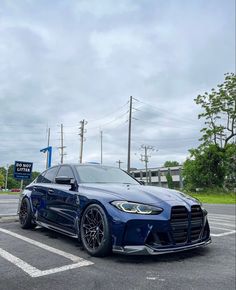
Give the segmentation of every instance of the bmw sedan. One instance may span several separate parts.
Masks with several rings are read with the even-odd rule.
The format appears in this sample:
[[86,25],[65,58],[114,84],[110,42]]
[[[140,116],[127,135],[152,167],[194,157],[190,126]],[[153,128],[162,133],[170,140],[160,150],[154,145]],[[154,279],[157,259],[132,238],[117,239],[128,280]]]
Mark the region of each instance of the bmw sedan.
[[52,167],[40,174],[34,182],[27,186],[21,194],[18,213],[21,226],[24,229],[34,228],[38,225],[79,239],[88,253],[94,256],[104,256],[112,252],[130,254],[161,254],[193,249],[211,243],[210,231],[206,211],[197,200],[179,191],[150,186],[144,186],[125,172],[117,168],[105,166],[88,164],[77,165],[65,164]]

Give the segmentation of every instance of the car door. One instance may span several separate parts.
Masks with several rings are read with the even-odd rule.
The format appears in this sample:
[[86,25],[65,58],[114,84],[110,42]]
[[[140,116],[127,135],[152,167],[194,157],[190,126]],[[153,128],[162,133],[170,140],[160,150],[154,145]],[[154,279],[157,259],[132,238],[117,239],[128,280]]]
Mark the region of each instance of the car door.
[[[50,184],[48,189],[47,196],[46,204],[47,210],[47,217],[48,221],[52,223],[61,230],[72,233],[76,233],[77,212],[79,199],[78,196],[78,192],[76,192],[71,190],[71,185],[65,184],[57,184],[54,182]],[[74,174],[70,166],[66,165],[62,165],[57,173],[56,177],[67,177],[75,179]]]
[[31,191],[32,191],[31,195],[31,199],[33,208],[35,215],[37,221],[43,222],[47,222],[48,218],[47,217],[47,198],[48,190],[50,186],[55,179],[56,174],[59,168],[59,166],[55,166],[47,170],[38,176],[38,177],[35,182],[31,186]]

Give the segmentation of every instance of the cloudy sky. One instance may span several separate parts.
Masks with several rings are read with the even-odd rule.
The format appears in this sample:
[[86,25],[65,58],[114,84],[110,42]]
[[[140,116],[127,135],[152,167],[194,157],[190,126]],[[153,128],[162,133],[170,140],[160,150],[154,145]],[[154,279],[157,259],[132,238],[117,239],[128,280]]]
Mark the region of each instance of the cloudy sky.
[[60,162],[59,150],[60,142],[60,124],[64,123],[65,162],[78,162],[79,158],[80,145],[78,133],[80,120],[87,120],[84,148],[84,161],[100,161],[100,130],[103,130],[103,158],[105,164],[116,165],[117,160],[123,161],[123,168],[126,168],[127,157],[128,111],[130,94],[135,98],[133,113],[131,167],[143,168],[144,164],[139,160],[142,144],[154,146],[158,151],[151,152],[149,167],[161,166],[166,160],[184,161],[188,154],[188,149],[198,146],[198,140],[202,123],[196,119],[199,109],[193,100],[197,95],[209,90],[223,81],[225,72],[235,72],[235,0],[229,0],[191,0],[152,0],[148,1],[140,0],[51,0],[0,0],[0,166],[11,164],[16,160],[33,161],[35,170],[43,170],[45,166],[45,155],[38,151],[47,145],[47,128],[51,127],[51,144],[53,148],[53,164]]

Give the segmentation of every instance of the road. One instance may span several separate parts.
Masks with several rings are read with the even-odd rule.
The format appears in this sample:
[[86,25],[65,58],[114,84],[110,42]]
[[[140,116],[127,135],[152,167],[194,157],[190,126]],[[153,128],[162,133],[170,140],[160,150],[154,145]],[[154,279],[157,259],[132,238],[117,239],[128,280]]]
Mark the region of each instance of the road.
[[3,216],[9,216],[16,215],[17,211],[18,202],[19,198],[19,195],[9,194],[0,194],[0,217]]
[[206,205],[209,214],[213,243],[207,247],[185,252],[160,256],[128,256],[114,255],[104,258],[98,258],[90,257],[80,246],[76,240],[39,227],[34,230],[22,230],[17,223],[0,223],[0,290],[43,289],[71,290],[84,289],[164,289],[226,289],[235,289],[235,205]]

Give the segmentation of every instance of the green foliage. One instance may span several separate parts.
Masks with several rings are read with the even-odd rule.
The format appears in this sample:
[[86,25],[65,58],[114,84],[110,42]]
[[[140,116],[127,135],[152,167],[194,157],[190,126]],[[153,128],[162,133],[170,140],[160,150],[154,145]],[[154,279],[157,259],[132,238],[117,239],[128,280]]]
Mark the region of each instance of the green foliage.
[[5,179],[3,174],[2,173],[1,171],[0,174],[0,187],[1,189],[4,185],[4,179]]
[[234,136],[236,136],[236,75],[233,73],[227,73],[223,84],[218,85],[216,90],[212,89],[210,93],[205,92],[204,95],[199,95],[195,100],[196,104],[200,105],[203,110],[199,117],[205,119],[205,126],[201,131],[203,134],[200,140],[202,142],[198,149],[190,149],[190,158],[185,161],[183,168],[184,186],[189,190],[194,190],[197,188],[211,188],[215,187],[231,189],[236,188],[236,144],[232,143]]
[[167,182],[168,186],[168,188],[173,189],[174,187],[173,179],[169,171],[168,172],[166,175]]
[[224,152],[225,153],[224,158],[225,175],[225,179],[224,186],[229,189],[231,190],[235,188],[236,188],[236,144],[227,144],[227,145]]
[[200,140],[203,141],[202,146],[207,146],[211,144],[219,145],[220,147],[225,148],[229,142],[236,134],[236,75],[233,73],[226,73],[225,76],[225,80],[223,84],[218,85],[217,91],[213,88],[210,93],[206,92],[202,95],[199,95],[195,100],[196,104],[200,105],[204,111],[197,117],[201,118],[205,118],[205,127],[201,131],[203,134]]
[[224,181],[226,172],[225,165],[225,150],[221,148],[217,145],[210,145],[201,149],[190,150],[191,154],[191,158],[187,159],[184,163],[182,172],[184,180],[184,185],[187,189],[191,190],[195,190],[197,188],[206,188],[221,187],[224,185]]
[[[14,176],[14,165],[10,165],[8,169],[8,180],[7,185],[8,189],[16,188],[20,188],[20,180],[15,179]],[[30,180],[24,180],[24,181],[23,185],[25,186],[31,183],[40,173],[35,171],[36,172],[32,172],[32,175]],[[3,181],[4,179],[3,183],[4,183],[2,187],[5,187],[5,180],[6,172],[6,168],[2,167],[0,167],[0,188],[1,186],[1,175],[3,175],[4,176]]]
[[164,167],[173,167],[181,165],[176,161],[167,161],[164,163]]

